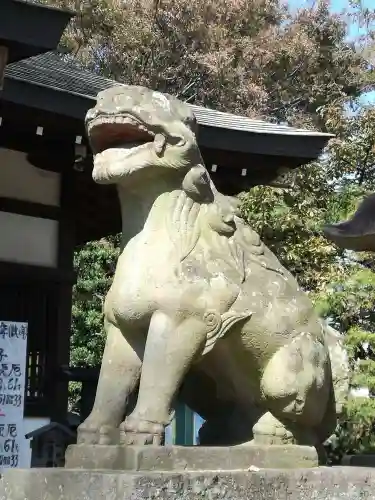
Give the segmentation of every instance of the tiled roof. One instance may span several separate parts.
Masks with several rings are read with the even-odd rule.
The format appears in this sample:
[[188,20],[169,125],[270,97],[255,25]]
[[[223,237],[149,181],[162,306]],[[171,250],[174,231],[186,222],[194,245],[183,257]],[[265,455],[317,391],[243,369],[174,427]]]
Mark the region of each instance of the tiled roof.
[[[72,62],[64,59],[58,53],[51,52],[36,56],[10,64],[6,69],[6,79],[21,81],[89,99],[95,99],[98,92],[105,89],[121,83],[108,79],[81,68]],[[199,106],[191,105],[193,109],[199,124],[209,127],[214,127],[252,133],[312,137],[330,137],[327,134],[280,125],[210,109]]]

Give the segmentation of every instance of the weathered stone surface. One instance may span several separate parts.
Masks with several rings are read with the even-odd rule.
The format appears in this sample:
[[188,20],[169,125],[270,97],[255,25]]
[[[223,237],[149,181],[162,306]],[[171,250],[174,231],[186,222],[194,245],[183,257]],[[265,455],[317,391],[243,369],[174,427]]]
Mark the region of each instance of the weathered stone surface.
[[[241,216],[239,200],[222,195],[216,188],[203,162],[196,139],[196,120],[190,107],[173,97],[141,87],[122,86],[105,90],[98,95],[96,106],[88,112],[86,120],[87,132],[94,155],[93,179],[99,184],[116,184],[119,197],[122,220],[122,244],[115,275],[104,305],[106,344],[94,407],[89,417],[79,428],[78,442],[88,444],[113,444],[112,430],[120,428],[121,443],[130,445],[157,444],[162,442],[165,427],[170,421],[174,397],[189,375],[194,374],[196,383],[183,393],[184,402],[205,419],[205,436],[214,435],[218,416],[226,415],[227,421],[221,420],[223,433],[236,426],[238,433],[227,437],[226,445],[253,442],[258,445],[293,444],[317,447],[328,438],[336,427],[336,401],[342,402],[341,392],[346,386],[338,368],[333,378],[331,367],[341,356],[331,356],[327,340],[327,329],[315,312],[312,302],[294,279]],[[126,405],[127,397],[139,382],[139,392],[135,408],[130,412]],[[242,410],[242,425],[237,425],[232,412]]]
[[91,472],[65,469],[45,469],[11,470],[5,471],[0,487],[0,500],[139,500],[143,499],[164,500],[196,500],[200,498],[212,500],[352,500],[374,499],[375,469],[339,467],[337,468],[322,468],[303,470],[262,470],[254,472],[192,473],[136,473],[92,471]]
[[325,325],[326,331],[326,341],[330,354],[333,380],[335,389],[335,393],[336,411],[338,415],[342,413],[343,406],[345,405],[349,391],[350,382],[350,369],[348,355],[342,341],[342,335],[328,324]]
[[142,471],[204,471],[208,470],[215,471],[247,470],[251,466],[262,468],[305,468],[318,466],[318,456],[314,447],[287,445],[259,446],[215,447],[140,446],[73,445],[68,448],[66,455],[66,467],[72,469],[108,469]]

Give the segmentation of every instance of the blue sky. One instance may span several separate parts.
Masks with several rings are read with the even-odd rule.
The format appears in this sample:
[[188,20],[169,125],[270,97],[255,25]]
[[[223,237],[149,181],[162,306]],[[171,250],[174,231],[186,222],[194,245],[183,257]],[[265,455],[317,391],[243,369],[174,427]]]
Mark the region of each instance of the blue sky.
[[[348,0],[331,0],[331,10],[334,12],[341,12],[349,7],[349,3]],[[288,4],[293,7],[297,8],[304,5],[311,5],[313,0],[287,0]],[[355,38],[361,34],[361,30],[359,26],[353,23],[349,29],[349,38]],[[363,95],[362,100],[363,104],[370,103],[375,103],[375,91]],[[362,0],[363,7],[368,8],[375,8],[375,0]]]
[[[346,0],[331,0],[331,7],[332,11],[336,12],[340,12],[344,9],[348,8],[348,1]],[[358,25],[352,24],[350,28],[349,35],[349,37],[355,37],[361,34],[361,30]],[[362,0],[362,4],[364,8],[375,8],[373,0]]]
[[[349,7],[349,3],[348,0],[331,0],[331,10],[338,13]],[[292,7],[298,8],[298,7],[306,5],[311,5],[314,0],[287,0],[287,3]],[[349,34],[350,38],[358,36],[361,32],[359,25],[354,24],[350,27]],[[368,8],[375,8],[374,0],[362,0],[363,7]]]
[[[335,12],[339,12],[348,7],[350,3],[346,0],[331,0],[331,10]],[[287,0],[288,5],[299,7],[299,6],[304,4],[309,5],[311,5],[312,1],[313,0]],[[373,3],[373,0],[362,0],[362,3],[364,7],[370,8]]]

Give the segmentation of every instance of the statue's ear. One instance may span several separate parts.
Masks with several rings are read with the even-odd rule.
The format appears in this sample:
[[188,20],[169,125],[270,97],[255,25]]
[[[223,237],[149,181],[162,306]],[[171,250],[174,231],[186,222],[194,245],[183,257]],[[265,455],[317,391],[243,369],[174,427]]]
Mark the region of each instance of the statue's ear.
[[362,201],[352,218],[347,221],[336,224],[331,224],[327,225],[322,229],[326,238],[332,241],[342,248],[358,251],[375,251],[375,194],[371,194]]
[[212,188],[209,176],[207,170],[201,164],[190,169],[185,176],[183,181],[182,186],[187,195],[197,202],[204,203],[209,203],[213,202],[214,198],[214,194]]

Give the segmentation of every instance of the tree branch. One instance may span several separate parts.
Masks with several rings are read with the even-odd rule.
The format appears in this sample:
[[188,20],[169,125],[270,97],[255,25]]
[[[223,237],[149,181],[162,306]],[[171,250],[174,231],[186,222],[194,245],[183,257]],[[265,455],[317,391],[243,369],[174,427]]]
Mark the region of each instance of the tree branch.
[[362,167],[358,170],[359,176],[359,181],[358,179],[359,186],[362,186],[366,176],[367,164],[369,157],[369,156],[373,149],[374,145],[374,141],[375,140],[371,141],[366,150],[365,156]]

